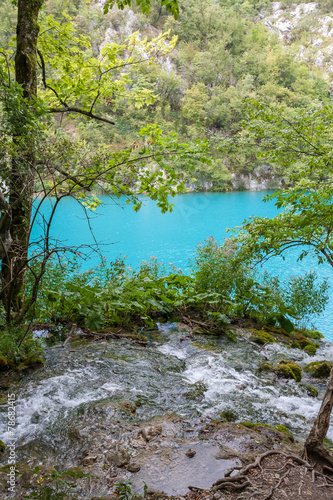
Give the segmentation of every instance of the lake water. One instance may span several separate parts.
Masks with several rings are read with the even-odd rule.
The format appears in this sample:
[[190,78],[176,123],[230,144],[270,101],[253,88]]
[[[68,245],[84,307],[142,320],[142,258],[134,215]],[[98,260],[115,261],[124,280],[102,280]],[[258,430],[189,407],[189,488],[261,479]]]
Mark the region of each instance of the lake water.
[[[101,197],[103,204],[92,214],[90,222],[95,238],[99,242],[102,253],[108,261],[114,260],[118,255],[127,256],[127,265],[133,268],[151,256],[167,264],[171,263],[185,270],[189,265],[189,261],[197,244],[212,236],[220,242],[228,235],[226,229],[241,225],[243,221],[251,216],[273,216],[277,213],[274,204],[261,202],[266,192],[233,192],[229,193],[196,193],[177,195],[172,201],[175,207],[172,213],[162,214],[154,202],[143,197],[143,206],[139,212],[134,212],[131,206],[125,204],[125,199],[113,200],[105,196]],[[78,203],[71,199],[64,199],[58,208],[51,229],[52,238],[59,240],[59,244],[72,245],[90,245],[94,243],[83,209]],[[295,252],[283,260],[278,257],[266,264],[266,269],[284,279],[293,274],[298,275],[314,269],[320,277],[328,277],[332,287],[330,292],[333,296],[333,273],[329,265],[317,265],[316,260],[308,257],[301,262],[296,262]],[[331,301],[323,315],[315,321],[316,327],[322,331],[328,340],[333,340],[333,301]],[[84,263],[85,269],[101,263],[98,254],[94,253]],[[46,217],[51,211],[52,199],[44,205],[44,213]],[[41,232],[40,224],[33,231],[32,240],[37,240]]]

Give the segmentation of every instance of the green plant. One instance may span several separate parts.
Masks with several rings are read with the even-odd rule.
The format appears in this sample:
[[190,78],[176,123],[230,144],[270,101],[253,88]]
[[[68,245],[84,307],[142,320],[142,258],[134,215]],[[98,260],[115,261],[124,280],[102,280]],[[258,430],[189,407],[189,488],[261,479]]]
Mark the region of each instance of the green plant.
[[12,327],[0,330],[0,371],[8,369],[11,367],[26,366],[35,366],[43,364],[42,357],[44,353],[41,340],[33,336],[31,331],[27,333],[26,327],[25,329],[20,327]]

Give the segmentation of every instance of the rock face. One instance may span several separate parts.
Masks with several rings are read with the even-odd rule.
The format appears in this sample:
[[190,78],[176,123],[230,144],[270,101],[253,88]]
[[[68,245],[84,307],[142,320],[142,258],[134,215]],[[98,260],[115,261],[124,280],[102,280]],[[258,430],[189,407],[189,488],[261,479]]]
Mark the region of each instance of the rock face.
[[260,16],[264,25],[283,42],[288,45],[288,49],[291,53],[295,54],[297,59],[309,63],[313,63],[319,68],[331,79],[333,78],[333,66],[332,62],[333,48],[333,15],[322,12],[320,3],[315,2],[292,4],[287,5],[280,2],[273,2],[271,8],[270,12],[262,12]]

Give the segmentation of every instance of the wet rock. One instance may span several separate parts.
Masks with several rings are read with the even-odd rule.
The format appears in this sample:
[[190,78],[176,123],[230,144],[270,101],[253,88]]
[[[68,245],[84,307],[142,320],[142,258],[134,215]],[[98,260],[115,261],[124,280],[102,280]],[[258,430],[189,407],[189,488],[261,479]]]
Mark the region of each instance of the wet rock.
[[250,338],[252,341],[260,345],[264,345],[268,343],[274,343],[275,341],[275,339],[268,333],[262,330],[253,330]]
[[293,361],[285,359],[282,359],[277,366],[267,362],[262,363],[259,370],[266,371],[270,371],[276,373],[277,376],[288,379],[293,379],[299,383],[302,378],[302,370],[301,366]]
[[238,457],[237,453],[236,453],[231,449],[227,447],[222,445],[217,452],[214,457],[217,460],[229,460],[229,459]]
[[330,374],[331,368],[333,365],[330,361],[318,361],[312,362],[308,364],[304,367],[304,371],[308,372],[310,375],[316,378],[328,378]]
[[84,466],[92,465],[97,459],[97,456],[86,456],[83,460],[82,462]]
[[192,458],[196,455],[196,451],[192,449],[189,449],[185,454],[188,458]]
[[204,395],[208,388],[203,382],[199,381],[193,384],[192,383],[191,389],[185,393],[185,397],[188,399],[192,400],[201,399]]
[[308,395],[312,397],[316,397],[318,396],[318,392],[317,388],[314,387],[309,384],[303,383],[298,384],[306,391]]
[[136,473],[140,471],[141,467],[140,465],[134,462],[133,463],[129,463],[126,468],[127,468],[128,471],[132,473]]
[[106,456],[106,460],[110,465],[114,465],[118,467],[123,467],[130,463],[130,455],[128,451],[123,448],[119,446],[114,450],[110,451]]
[[162,433],[162,426],[160,425],[156,425],[158,426],[150,426],[145,428],[140,431],[139,436],[141,435],[145,440],[146,441],[148,442],[154,438]]
[[131,440],[131,443],[134,448],[138,448],[146,446],[146,441],[140,434],[138,437]]

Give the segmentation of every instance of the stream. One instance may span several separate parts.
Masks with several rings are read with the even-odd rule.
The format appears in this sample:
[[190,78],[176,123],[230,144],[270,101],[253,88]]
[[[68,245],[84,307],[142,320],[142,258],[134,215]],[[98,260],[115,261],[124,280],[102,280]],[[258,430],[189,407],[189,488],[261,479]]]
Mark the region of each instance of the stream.
[[[153,419],[181,418],[186,425],[176,431],[163,422],[163,432],[175,455],[169,461],[164,474],[159,473],[157,484],[154,472],[149,470],[149,457],[137,477],[168,492],[181,491],[181,482],[178,474],[171,474],[171,463],[176,464],[185,482],[199,480],[198,467],[181,453],[189,439],[209,469],[209,474],[203,474],[209,484],[220,475],[221,462],[215,459],[209,444],[197,441],[200,429],[212,419],[218,419],[224,410],[232,411],[234,421],[262,422],[273,425],[283,424],[298,438],[304,438],[317,414],[326,382],[321,383],[307,378],[303,371],[303,381],[316,386],[319,391],[319,398],[310,397],[304,388],[293,380],[277,379],[273,374],[257,372],[258,364],[267,358],[275,362],[283,358],[293,359],[303,366],[312,361],[327,359],[333,361],[333,344],[323,339],[315,356],[308,356],[305,352],[276,343],[260,349],[244,341],[232,342],[224,336],[190,335],[184,324],[159,324],[158,330],[147,333],[148,345],[142,346],[123,340],[93,342],[85,340],[74,341],[64,347],[59,342],[46,348],[45,366],[22,375],[10,385],[10,392],[15,393],[17,417],[15,432],[17,459],[33,466],[41,464],[66,468],[81,465],[84,457],[92,453],[106,454],[111,442],[129,440],[134,428]],[[10,437],[6,431],[6,405],[1,405],[3,416],[0,420],[0,433],[8,444]],[[172,444],[176,432],[180,440]],[[333,428],[327,435],[333,441]]]

